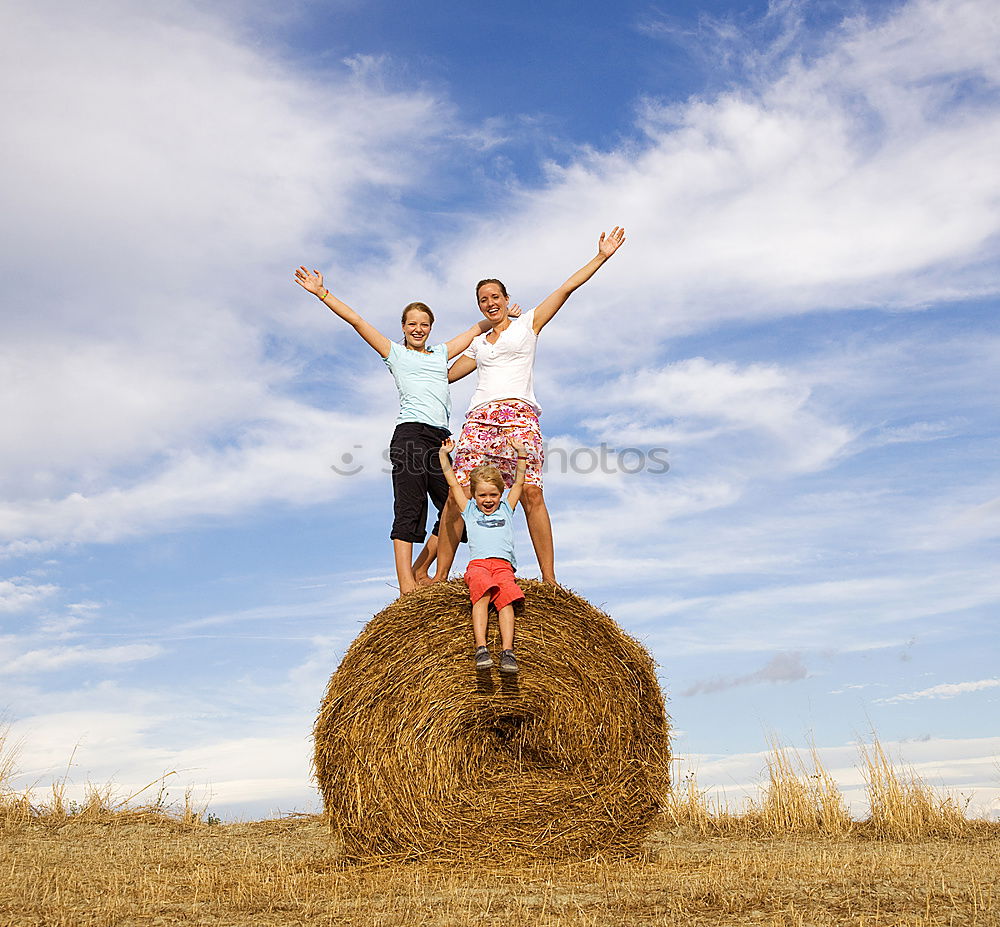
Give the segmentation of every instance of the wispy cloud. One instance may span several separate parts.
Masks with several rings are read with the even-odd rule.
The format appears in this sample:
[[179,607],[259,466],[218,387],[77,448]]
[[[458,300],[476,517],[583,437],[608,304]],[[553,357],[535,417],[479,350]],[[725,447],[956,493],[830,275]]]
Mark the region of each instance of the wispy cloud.
[[[40,9],[16,4],[4,13],[9,50],[2,65],[19,101],[8,122],[17,141],[1,186],[14,238],[4,248],[9,305],[22,307],[4,338],[1,399],[7,536],[16,550],[37,540],[106,540],[177,525],[202,515],[237,513],[264,500],[301,501],[336,496],[302,434],[371,433],[374,409],[392,414],[389,381],[357,406],[317,409],[304,387],[304,369],[322,353],[354,340],[288,283],[288,269],[300,260],[326,261],[331,281],[362,308],[396,306],[417,289],[456,306],[478,274],[515,268],[521,302],[536,301],[589,254],[601,229],[623,221],[632,240],[593,284],[574,298],[573,324],[557,323],[545,332],[549,364],[576,364],[583,346],[594,377],[620,371],[619,352],[591,352],[593,333],[613,316],[618,342],[629,344],[644,373],[605,384],[640,403],[646,381],[664,391],[652,420],[619,420],[618,433],[647,427],[676,441],[701,441],[737,426],[737,408],[750,428],[771,436],[780,464],[797,473],[827,466],[856,434],[851,425],[817,404],[808,379],[783,366],[688,359],[665,366],[656,353],[666,339],[734,319],[759,319],[830,308],[923,304],[993,291],[989,243],[999,230],[997,173],[979,169],[1000,142],[1000,114],[987,91],[998,82],[996,25],[985,2],[912,3],[874,23],[852,19],[808,60],[782,53],[758,59],[753,86],[668,107],[650,101],[634,137],[621,149],[585,152],[550,170],[542,186],[511,191],[501,228],[491,219],[456,220],[422,241],[400,222],[393,191],[416,188],[434,172],[434,146],[476,133],[440,95],[387,90],[378,77],[382,62],[361,56],[317,79],[254,47],[193,6],[169,18],[135,7],[64,12],[55,30]],[[73,279],[73,303],[40,299],[26,270],[41,252]],[[25,81],[39,35],[61,67]],[[723,479],[703,496],[739,498],[739,485]],[[773,42],[784,49],[800,28],[790,19]],[[369,370],[354,360],[339,375],[369,381]],[[668,402],[678,406],[678,420],[655,419]],[[593,427],[612,432],[612,422],[590,415]]]
[[162,648],[157,645],[143,644],[131,644],[104,648],[87,647],[83,645],[35,649],[24,652],[0,664],[0,671],[11,675],[17,674],[42,673],[65,669],[72,666],[91,665],[118,665],[148,660],[162,654]]
[[959,546],[1000,536],[1000,496],[972,505],[953,506],[952,511],[939,514],[936,525],[920,538],[918,547],[931,550]]
[[1000,677],[982,680],[940,685],[917,691],[875,700],[884,704],[891,704],[929,699],[949,699],[961,695],[1000,687]]
[[500,232],[484,223],[455,256],[456,283],[476,267],[517,268],[516,291],[528,298],[548,291],[581,244],[579,228],[599,230],[618,221],[628,227],[630,242],[597,283],[575,298],[574,316],[583,324],[559,327],[548,339],[580,349],[610,316],[615,319],[616,338],[643,354],[667,338],[733,319],[766,319],[824,309],[908,307],[996,292],[993,240],[1000,230],[1000,177],[981,168],[1000,144],[1000,114],[993,94],[1000,76],[998,26],[989,2],[912,2],[874,25],[860,18],[846,23],[817,58],[781,57],[756,85],[702,99],[647,107],[645,144],[586,155],[552,173],[549,187],[525,195]]
[[720,692],[739,687],[767,682],[774,683],[783,683],[800,681],[808,676],[808,670],[799,653],[779,653],[774,656],[763,666],[757,670],[747,674],[731,676],[720,676],[698,681],[681,692],[681,696],[693,696]]
[[19,577],[0,581],[0,612],[12,613],[25,610],[52,596],[57,590],[56,586],[49,584],[38,585]]
[[[750,364],[714,363],[702,358],[690,358],[661,367],[643,369],[612,379],[593,405],[597,409],[614,408],[610,416],[585,420],[584,425],[603,438],[621,443],[684,445],[702,445],[714,439],[738,435],[743,443],[742,466],[760,466],[773,475],[777,467],[790,472],[816,470],[826,465],[852,440],[851,430],[839,422],[826,420],[812,399],[811,385],[802,375],[774,364]],[[748,440],[765,444],[763,448],[746,445]]]
[[[0,361],[2,536],[15,542],[112,539],[206,514],[239,511],[274,497],[331,498],[338,491],[328,469],[336,435],[345,433],[345,417],[292,396],[294,377],[316,352],[311,337],[322,330],[332,349],[345,334],[289,280],[294,264],[327,255],[329,235],[366,235],[373,246],[393,224],[385,218],[387,192],[420,183],[432,163],[419,152],[452,121],[446,104],[425,93],[386,91],[360,71],[333,65],[323,79],[297,71],[196,5],[178,4],[169,13],[117,2],[83,11],[63,4],[56,16],[42,4],[14,3],[2,12],[5,47],[0,74],[16,100],[5,123],[5,171],[0,183],[9,230],[0,260],[6,311]],[[46,299],[34,275],[41,258],[73,292],[73,299]],[[355,404],[349,419],[364,434],[366,404]],[[59,67],[36,68],[40,53]],[[286,327],[296,331],[298,344],[282,337]]]

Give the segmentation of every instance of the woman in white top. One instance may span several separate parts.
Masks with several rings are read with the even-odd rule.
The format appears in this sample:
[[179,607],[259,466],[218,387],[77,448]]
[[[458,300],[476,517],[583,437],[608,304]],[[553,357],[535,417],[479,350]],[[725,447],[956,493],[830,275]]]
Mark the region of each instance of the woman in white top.
[[[533,368],[537,336],[576,289],[589,280],[626,239],[624,229],[616,226],[611,232],[600,236],[597,254],[534,309],[516,319],[510,316],[509,298],[504,284],[494,278],[480,281],[476,290],[477,302],[492,330],[475,338],[466,352],[450,367],[448,378],[450,383],[478,370],[477,385],[455,453],[455,474],[461,483],[468,483],[468,475],[476,466],[489,465],[499,468],[509,488],[516,472],[516,460],[510,457],[510,437],[518,438],[528,450],[527,474],[521,499],[543,581],[555,583],[554,554],[551,524],[542,489],[543,446],[537,417],[541,411],[533,392]],[[442,514],[435,581],[446,580],[452,564],[460,535],[460,514],[450,500]]]

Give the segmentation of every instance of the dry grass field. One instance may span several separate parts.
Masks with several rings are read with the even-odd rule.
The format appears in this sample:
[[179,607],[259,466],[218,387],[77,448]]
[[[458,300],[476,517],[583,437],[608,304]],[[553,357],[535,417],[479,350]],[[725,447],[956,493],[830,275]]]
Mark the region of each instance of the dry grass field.
[[145,807],[96,791],[82,807],[66,805],[58,786],[45,804],[6,789],[0,802],[0,924],[44,927],[200,924],[207,925],[413,925],[417,927],[476,924],[629,927],[636,925],[817,925],[871,927],[950,925],[1000,925],[1000,823],[967,819],[956,804],[894,768],[877,746],[863,755],[873,813],[864,821],[852,821],[834,784],[818,766],[806,773],[797,757],[775,749],[762,801],[735,814],[709,805],[691,777],[682,780],[668,798],[661,824],[639,856],[545,863],[524,859],[462,865],[417,858],[356,865],[342,857],[325,822],[316,817],[221,825],[187,808],[168,813],[155,802]]
[[642,858],[577,862],[460,867],[416,861],[358,867],[342,866],[321,820],[303,820],[212,826],[124,819],[120,821],[45,823],[6,833],[0,855],[0,923],[11,925],[260,925],[455,925],[484,924],[615,927],[647,924],[682,925],[885,925],[1000,925],[1000,843],[995,836],[891,842],[855,837],[788,835],[783,837],[701,836],[691,832],[656,832]]
[[165,925],[169,924],[258,925],[428,925],[486,924],[621,927],[640,924],[729,925],[984,925],[1000,924],[1000,841],[974,838],[891,842],[863,839],[793,836],[759,839],[658,832],[643,858],[465,868],[418,862],[342,868],[321,821],[295,821],[204,827],[165,822],[124,821],[37,826],[6,835],[0,859],[0,922],[13,925]]

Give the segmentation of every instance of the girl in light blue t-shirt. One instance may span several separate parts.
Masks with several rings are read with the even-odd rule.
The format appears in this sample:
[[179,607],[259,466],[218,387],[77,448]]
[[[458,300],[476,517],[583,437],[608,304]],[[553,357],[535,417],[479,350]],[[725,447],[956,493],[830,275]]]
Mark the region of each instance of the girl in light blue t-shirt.
[[402,345],[393,342],[324,287],[322,273],[301,266],[295,272],[295,282],[318,297],[331,310],[355,329],[362,339],[380,354],[395,379],[400,399],[400,410],[390,447],[394,496],[394,520],[391,534],[396,572],[401,595],[417,589],[418,579],[427,582],[427,568],[436,556],[438,523],[434,527],[430,540],[413,563],[413,545],[425,540],[429,495],[439,513],[448,496],[448,486],[440,469],[437,452],[443,440],[449,437],[450,397],[447,376],[447,362],[466,350],[474,337],[490,329],[489,322],[481,321],[445,343],[429,346],[428,342],[434,319],[432,311],[422,302],[411,303],[404,308],[401,321],[404,340]]

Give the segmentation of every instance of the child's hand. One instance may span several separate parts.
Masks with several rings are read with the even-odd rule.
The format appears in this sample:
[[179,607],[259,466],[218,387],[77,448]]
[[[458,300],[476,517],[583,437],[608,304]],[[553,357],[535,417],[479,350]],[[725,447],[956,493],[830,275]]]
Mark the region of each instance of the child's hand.
[[445,453],[450,454],[454,449],[455,444],[453,440],[449,437],[442,442],[442,449]]
[[508,317],[512,318],[516,318],[520,317],[522,311],[520,305],[515,303],[509,305],[508,310]]
[[525,444],[515,437],[510,439],[509,442],[510,446],[516,451],[519,457],[527,455],[527,450]]

